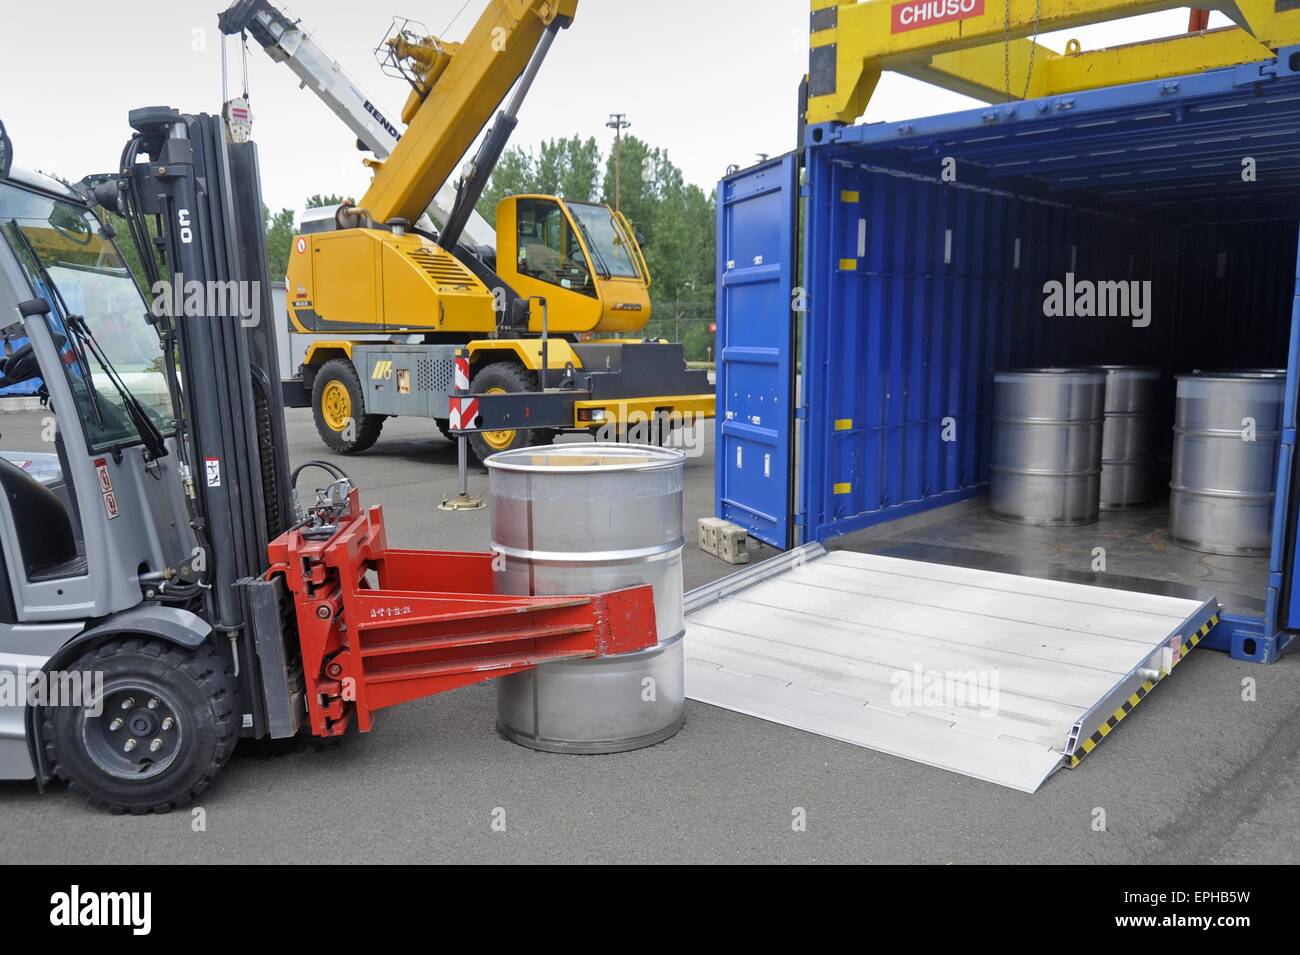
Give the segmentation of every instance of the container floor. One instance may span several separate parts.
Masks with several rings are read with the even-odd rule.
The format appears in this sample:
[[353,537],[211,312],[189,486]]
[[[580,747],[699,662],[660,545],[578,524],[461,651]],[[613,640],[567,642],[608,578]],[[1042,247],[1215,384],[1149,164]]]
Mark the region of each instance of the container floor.
[[[946,509],[953,517],[936,511],[934,520],[890,532],[885,525],[866,535],[844,538],[830,546],[903,558],[1201,600],[1215,595],[1227,612],[1257,615],[1263,614],[1269,559],[1205,554],[1176,545],[1168,536],[1168,501],[1146,508],[1121,511],[1103,511],[1097,523],[1073,527],[1028,527],[996,519],[982,502]],[[1104,568],[1098,567],[1094,548],[1104,548]]]

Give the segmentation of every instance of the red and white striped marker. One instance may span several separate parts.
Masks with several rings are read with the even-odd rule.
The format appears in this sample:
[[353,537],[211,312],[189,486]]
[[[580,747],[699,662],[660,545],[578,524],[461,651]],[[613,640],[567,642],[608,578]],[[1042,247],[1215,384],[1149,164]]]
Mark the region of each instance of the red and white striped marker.
[[468,392],[470,387],[469,372],[469,360],[465,357],[457,356],[454,360],[454,391],[461,392]]
[[478,398],[466,398],[450,397],[449,402],[449,431],[459,431],[466,428],[472,428],[475,420],[478,415]]

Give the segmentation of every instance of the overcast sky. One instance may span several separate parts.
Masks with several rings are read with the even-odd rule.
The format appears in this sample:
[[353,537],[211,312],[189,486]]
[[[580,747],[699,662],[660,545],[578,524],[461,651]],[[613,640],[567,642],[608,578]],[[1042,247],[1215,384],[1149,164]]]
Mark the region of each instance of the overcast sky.
[[[729,163],[748,165],[760,153],[778,154],[793,146],[797,85],[807,66],[807,0],[660,0],[652,5],[623,0],[582,0],[573,26],[559,36],[525,105],[512,143],[528,147],[555,135],[595,135],[606,152],[613,134],[604,126],[610,112],[625,112],[633,124],[630,132],[668,150],[688,180],[710,190]],[[0,115],[14,140],[17,165],[55,171],[70,179],[113,168],[128,134],[127,111],[138,105],[170,105],[193,113],[221,108],[220,35],[215,21],[226,0],[134,0],[112,3],[101,0],[6,0],[0,32]],[[249,90],[268,206],[299,208],[305,197],[316,192],[360,196],[369,180],[349,132],[282,64],[273,63],[251,39],[248,54]],[[483,0],[389,0],[398,6],[353,0],[301,0],[280,6],[305,21],[317,39],[376,100],[396,117],[408,91],[405,83],[382,74],[372,54],[395,14],[417,18],[448,39],[461,39],[485,6]],[[893,120],[969,107],[975,102],[901,77],[885,76],[866,119]],[[1088,49],[1183,31],[1187,12],[1178,11],[1072,32]],[[226,42],[233,96],[242,85],[239,44]],[[1063,49],[1065,35],[1042,38],[1055,49]]]

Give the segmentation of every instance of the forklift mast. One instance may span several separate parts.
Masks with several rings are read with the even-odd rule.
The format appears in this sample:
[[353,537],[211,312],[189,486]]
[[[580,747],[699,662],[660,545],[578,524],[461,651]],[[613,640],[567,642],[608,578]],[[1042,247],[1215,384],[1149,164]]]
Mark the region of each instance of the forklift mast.
[[[251,628],[245,627],[245,609],[238,582],[264,574],[268,544],[287,529],[294,515],[270,288],[267,276],[261,190],[255,143],[228,143],[220,116],[183,114],[164,106],[132,110],[128,119],[135,133],[126,150],[119,190],[128,217],[155,216],[159,236],[153,241],[161,263],[149,262],[175,304],[192,301],[195,291],[204,295],[201,314],[174,314],[169,333],[181,387],[180,413],[187,461],[187,490],[196,506],[195,522],[206,565],[209,622],[221,633],[239,636],[238,659],[256,659]],[[241,680],[251,681],[255,667],[241,669]],[[247,700],[263,697],[248,686]],[[255,723],[264,715],[254,710]]]

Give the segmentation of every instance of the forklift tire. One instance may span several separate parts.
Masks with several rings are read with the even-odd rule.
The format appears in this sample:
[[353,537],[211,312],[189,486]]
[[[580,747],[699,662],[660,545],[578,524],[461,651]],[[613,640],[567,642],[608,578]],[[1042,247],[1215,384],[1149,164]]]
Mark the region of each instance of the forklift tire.
[[[194,650],[143,637],[126,637],[108,641],[83,653],[68,669],[88,674],[102,674],[102,695],[97,715],[83,705],[46,706],[42,714],[45,752],[52,771],[91,803],[115,813],[167,812],[185,804],[204,790],[225,764],[236,744],[238,729],[233,679],[225,662],[210,644]],[[91,686],[100,690],[97,676]]]
[[[536,373],[528,370],[514,360],[485,365],[474,374],[471,383],[471,390],[474,394],[515,393],[538,390],[538,379]],[[554,429],[530,429],[470,433],[469,438],[470,449],[480,463],[493,454],[516,448],[551,444],[558,432]]]
[[386,415],[365,414],[364,394],[361,381],[351,361],[339,358],[330,360],[320,367],[313,380],[312,395],[313,415],[317,430],[323,441],[331,450],[345,454],[359,453],[370,448],[379,438]]

